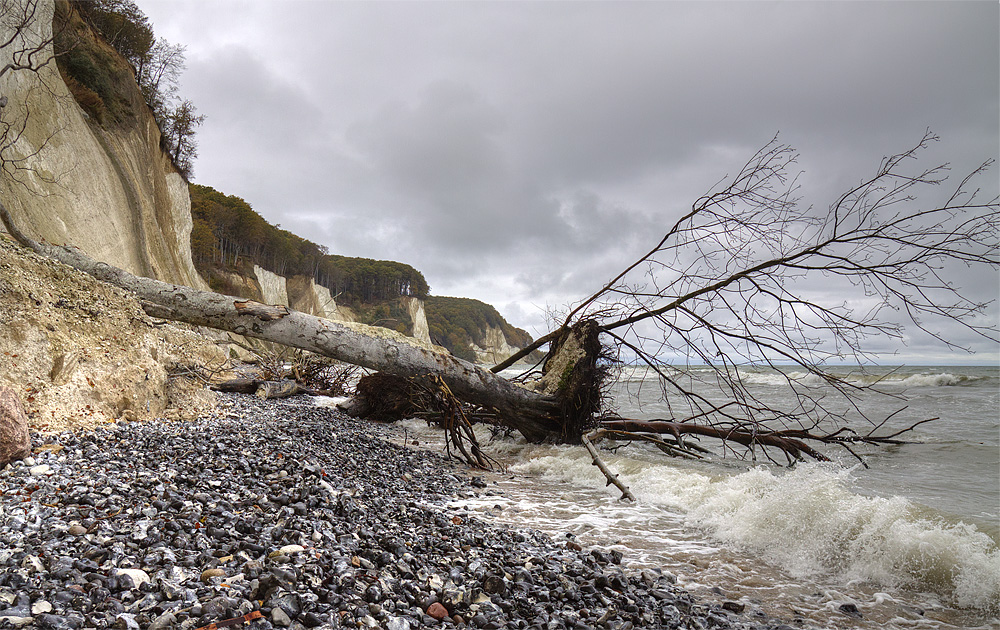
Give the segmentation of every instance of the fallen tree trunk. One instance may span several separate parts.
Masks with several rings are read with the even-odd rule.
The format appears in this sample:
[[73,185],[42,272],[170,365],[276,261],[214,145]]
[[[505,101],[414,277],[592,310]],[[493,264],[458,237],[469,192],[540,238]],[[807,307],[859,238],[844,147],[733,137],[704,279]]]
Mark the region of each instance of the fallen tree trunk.
[[559,438],[564,432],[561,420],[561,409],[556,397],[532,392],[469,362],[434,351],[394,331],[355,323],[336,322],[295,311],[283,306],[272,306],[137,276],[91,258],[75,247],[37,243],[18,229],[5,206],[0,202],[0,216],[9,233],[23,246],[132,293],[142,300],[142,307],[149,316],[227,331],[309,351],[359,366],[407,378],[437,374],[459,399],[496,410],[505,423],[533,442]]

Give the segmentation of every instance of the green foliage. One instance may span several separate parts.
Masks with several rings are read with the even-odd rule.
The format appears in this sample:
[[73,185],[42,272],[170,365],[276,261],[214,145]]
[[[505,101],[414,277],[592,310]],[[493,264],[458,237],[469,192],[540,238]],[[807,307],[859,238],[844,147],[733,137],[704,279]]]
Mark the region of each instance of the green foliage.
[[268,223],[243,198],[225,194],[208,186],[191,184],[190,189],[193,224],[191,239],[192,256],[198,270],[208,281],[213,290],[229,294],[237,290],[218,269],[229,269],[248,275],[253,264],[283,276],[302,275],[311,276],[317,283],[330,289],[338,303],[352,308],[360,322],[392,329],[411,336],[413,324],[400,298],[409,296],[423,298],[432,341],[445,347],[456,356],[471,361],[476,359],[472,344],[484,346],[488,328],[500,328],[511,346],[523,347],[532,342],[529,334],[507,323],[494,307],[474,299],[428,296],[429,288],[422,274],[411,266],[398,262],[331,255],[325,248]]
[[58,2],[55,21],[60,25],[56,27],[54,42],[57,66],[71,92],[84,110],[94,119],[102,125],[127,123],[135,120],[135,105],[138,101],[136,84],[129,65],[122,59],[115,56],[114,50],[92,33],[81,20],[79,15],[72,13],[68,4]]
[[[192,184],[190,190],[194,225],[191,241],[193,259],[203,275],[210,277],[212,265],[240,269],[255,264],[276,274],[285,276],[302,275],[311,276],[317,283],[330,289],[338,302],[365,312],[364,305],[395,301],[402,296],[425,297],[429,288],[422,274],[411,266],[402,263],[341,256],[328,254],[326,248],[270,224],[243,199],[222,193],[210,187]],[[363,316],[373,322],[380,319],[398,320],[386,326],[395,329],[400,321],[409,322],[409,314],[393,312]]]
[[185,100],[173,109],[160,114],[160,122],[162,129],[162,143],[176,166],[186,180],[191,180],[193,173],[193,162],[197,154],[197,143],[195,139],[195,129],[203,123],[205,116],[196,114],[196,109],[191,101]]
[[447,348],[454,355],[467,360],[474,361],[476,356],[471,344],[483,347],[486,343],[487,328],[500,328],[509,344],[518,347],[524,347],[531,343],[532,338],[526,331],[512,326],[490,305],[474,299],[465,298],[429,296],[425,300],[425,311],[432,341]]
[[134,67],[138,67],[148,55],[155,41],[152,27],[147,17],[132,0],[74,0],[73,4],[80,13],[103,37],[113,47]]
[[102,98],[94,91],[80,83],[71,76],[65,76],[64,80],[73,97],[89,116],[102,124],[107,120],[107,109]]
[[352,308],[360,323],[392,329],[405,335],[412,336],[413,324],[408,311],[403,307],[399,299],[388,299],[390,300],[374,303],[356,303]]
[[422,298],[427,295],[429,288],[422,274],[411,266],[393,261],[376,260],[326,254],[319,263],[319,275],[334,295],[339,295],[338,300],[347,305],[354,306],[406,296]]
[[197,155],[196,128],[202,124],[204,116],[197,114],[193,103],[177,96],[177,84],[185,63],[183,46],[156,39],[148,19],[133,0],[59,0],[56,5],[54,45],[58,67],[71,93],[88,115],[104,127],[113,123],[122,125],[138,120],[137,113],[150,108],[161,131],[161,147],[186,179],[191,180],[194,159]]

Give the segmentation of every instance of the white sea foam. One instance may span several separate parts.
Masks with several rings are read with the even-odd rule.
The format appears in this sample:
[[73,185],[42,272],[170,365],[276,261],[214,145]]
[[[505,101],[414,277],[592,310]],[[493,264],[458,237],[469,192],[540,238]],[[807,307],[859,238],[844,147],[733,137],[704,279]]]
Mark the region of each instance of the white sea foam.
[[[918,387],[938,387],[971,385],[986,381],[985,377],[965,374],[957,374],[942,372],[912,374],[904,373],[876,373],[859,371],[841,374],[832,369],[832,374],[849,384],[857,386],[880,385],[889,385],[907,388]],[[773,370],[762,371],[741,369],[737,371],[740,381],[748,385],[783,386],[790,382],[811,387],[821,387],[828,384],[825,379],[814,374],[803,371],[778,372]]]
[[847,581],[858,580],[883,585],[933,591],[952,596],[956,604],[963,607],[991,608],[1000,604],[1000,553],[995,542],[974,527],[921,516],[917,507],[902,497],[882,498],[862,496],[850,491],[847,471],[811,463],[781,476],[767,469],[757,469],[702,486],[702,495],[686,502],[688,518],[723,541],[757,553],[799,575],[834,574]]
[[[801,464],[789,472],[758,468],[732,475],[716,475],[629,457],[609,456],[608,461],[644,504],[666,507],[679,512],[689,525],[699,528],[720,543],[752,553],[798,577],[829,578],[845,583],[858,581],[874,585],[939,593],[961,607],[984,609],[996,613],[1000,608],[1000,552],[991,537],[964,523],[951,523],[902,497],[883,498],[862,496],[851,489],[851,471],[822,464]],[[518,472],[595,487],[604,486],[604,480],[582,449],[543,447],[521,447],[524,460],[512,468]]]

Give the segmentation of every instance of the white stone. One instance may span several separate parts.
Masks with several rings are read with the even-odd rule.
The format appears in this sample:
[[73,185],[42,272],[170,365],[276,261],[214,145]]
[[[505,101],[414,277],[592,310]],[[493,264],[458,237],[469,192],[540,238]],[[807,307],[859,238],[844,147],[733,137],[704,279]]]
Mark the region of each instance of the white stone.
[[34,466],[29,469],[29,473],[33,476],[40,476],[47,475],[51,474],[51,467],[45,464]]
[[21,562],[21,566],[30,572],[37,573],[45,573],[45,567],[38,557],[33,555],[29,555],[24,557]]
[[16,627],[19,627],[27,625],[33,622],[33,617],[29,616],[25,617],[11,616],[0,616],[0,621],[8,621]]
[[115,575],[126,575],[130,577],[133,584],[133,588],[139,588],[141,585],[150,581],[149,575],[144,571],[140,569],[119,569],[115,569]]
[[294,544],[290,544],[282,547],[275,551],[270,553],[268,557],[276,557],[282,555],[290,555],[294,553],[304,552],[305,548],[299,545]]
[[32,615],[37,615],[45,613],[50,613],[53,609],[52,605],[50,602],[43,600],[38,600],[32,604],[31,609]]
[[279,607],[273,607],[271,614],[271,620],[274,625],[280,627],[287,627],[291,625],[291,620],[285,612]]

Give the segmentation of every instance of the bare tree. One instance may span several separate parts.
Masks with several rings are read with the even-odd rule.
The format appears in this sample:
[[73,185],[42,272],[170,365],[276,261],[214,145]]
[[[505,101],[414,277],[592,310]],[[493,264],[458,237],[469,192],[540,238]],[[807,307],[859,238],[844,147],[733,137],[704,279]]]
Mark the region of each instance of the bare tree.
[[177,85],[181,74],[185,68],[185,46],[171,43],[160,37],[136,67],[136,78],[145,100],[154,111],[158,119],[165,119],[169,112],[170,104],[176,97],[178,89]]
[[[700,198],[651,250],[570,311],[559,327],[534,345],[550,344],[536,391],[520,388],[471,364],[415,346],[402,339],[277,308],[273,309],[132,276],[86,258],[77,250],[40,245],[22,237],[1,205],[0,216],[21,243],[139,294],[150,314],[276,341],[411,379],[440,378],[454,397],[493,413],[497,421],[534,441],[551,440],[585,444],[599,437],[650,441],[671,455],[702,457],[705,450],[684,439],[689,435],[718,438],[730,452],[771,457],[774,450],[791,460],[826,457],[808,443],[851,445],[858,442],[894,443],[901,432],[879,432],[887,418],[869,418],[873,429],[862,434],[847,427],[843,401],[850,407],[858,394],[873,388],[837,378],[825,367],[831,359],[867,360],[866,343],[873,337],[899,337],[903,325],[887,315],[904,312],[914,326],[938,335],[929,318],[959,323],[987,339],[997,340],[996,325],[977,323],[987,304],[971,300],[942,276],[943,267],[954,263],[996,270],[999,220],[997,197],[982,201],[974,183],[990,166],[988,162],[968,175],[935,204],[917,196],[945,183],[945,167],[907,172],[921,150],[936,138],[928,133],[914,148],[884,160],[873,175],[839,197],[823,213],[798,205],[796,180],[787,171],[796,163],[793,150],[776,142],[769,143],[718,189]],[[607,414],[603,396],[611,361],[624,357],[642,362],[658,375],[671,417],[644,422]],[[796,398],[789,409],[759,398],[741,379],[738,368],[746,363],[795,365],[839,391],[840,403],[823,396],[790,375],[786,379]],[[815,276],[846,280],[856,293],[869,297],[869,305],[860,312],[837,300],[811,296],[802,281]],[[717,395],[708,396],[661,359],[676,353],[712,367]]]
[[[695,202],[652,249],[571,310],[560,327],[521,354],[561,336],[576,323],[588,320],[618,355],[644,364],[657,375],[672,418],[661,422],[641,422],[602,416],[597,425],[624,438],[646,439],[652,434],[671,434],[677,443],[685,432],[717,437],[755,452],[771,445],[791,456],[822,456],[786,439],[832,442],[878,441],[873,431],[861,436],[845,429],[846,410],[865,415],[853,402],[862,391],[877,391],[878,385],[858,385],[834,376],[827,368],[831,361],[871,362],[867,344],[875,337],[903,339],[905,323],[929,334],[947,346],[956,346],[935,327],[943,322],[957,322],[981,337],[997,341],[996,323],[983,323],[988,304],[971,299],[943,275],[948,266],[997,269],[998,263],[998,198],[985,198],[975,184],[993,163],[985,162],[935,202],[927,199],[947,181],[948,165],[922,169],[917,162],[920,152],[937,139],[929,131],[914,148],[884,159],[874,174],[841,195],[823,213],[799,203],[794,150],[775,139],[754,155],[737,174]],[[820,397],[815,388],[780,368],[797,402],[786,409],[762,399],[740,378],[739,367],[751,364],[777,367],[791,365],[833,387],[840,397]],[[709,386],[720,395],[710,397],[693,387],[688,374],[674,369],[660,357],[678,357],[713,368]],[[843,284],[831,295],[809,290],[817,281],[830,285]],[[842,295],[845,290],[851,298],[864,297],[864,307],[852,307]],[[867,418],[876,428],[887,419]],[[510,365],[518,355],[493,370]]]

